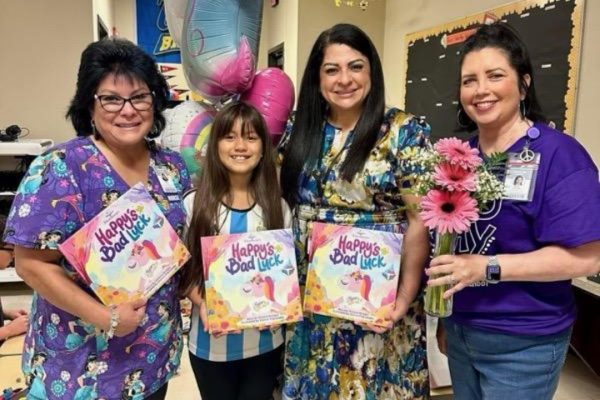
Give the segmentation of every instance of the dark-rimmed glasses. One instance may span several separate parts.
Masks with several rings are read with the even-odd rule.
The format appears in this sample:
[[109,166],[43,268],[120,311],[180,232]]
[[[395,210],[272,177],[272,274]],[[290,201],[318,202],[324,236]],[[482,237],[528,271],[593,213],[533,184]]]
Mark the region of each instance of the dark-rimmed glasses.
[[154,92],[148,92],[146,93],[142,93],[126,98],[116,95],[101,95],[95,94],[94,98],[99,101],[101,106],[105,111],[113,113],[120,112],[123,108],[126,102],[129,102],[134,109],[138,111],[146,111],[152,109],[153,101]]

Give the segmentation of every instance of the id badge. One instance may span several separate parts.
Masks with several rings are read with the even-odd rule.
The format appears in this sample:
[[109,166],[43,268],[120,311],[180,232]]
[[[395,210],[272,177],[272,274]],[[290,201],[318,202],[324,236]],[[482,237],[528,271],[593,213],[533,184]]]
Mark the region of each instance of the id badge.
[[153,167],[158,178],[159,183],[165,194],[167,194],[170,199],[171,195],[175,195],[179,196],[180,191],[177,186],[175,180],[175,175],[171,169],[163,165],[154,165]]
[[541,157],[540,153],[533,153],[532,151],[533,156],[531,160],[523,160],[519,153],[509,153],[506,168],[506,172],[504,182],[504,190],[503,199],[519,201],[532,201],[535,188],[535,184]]

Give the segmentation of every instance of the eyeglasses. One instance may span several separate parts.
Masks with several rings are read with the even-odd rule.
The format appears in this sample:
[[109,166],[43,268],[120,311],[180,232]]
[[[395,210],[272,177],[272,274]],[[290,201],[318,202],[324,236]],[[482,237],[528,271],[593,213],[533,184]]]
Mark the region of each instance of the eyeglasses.
[[99,101],[101,106],[105,111],[113,113],[121,111],[126,103],[129,102],[134,109],[138,111],[146,111],[152,108],[154,92],[148,92],[139,94],[126,98],[116,95],[101,95],[95,94],[94,98]]

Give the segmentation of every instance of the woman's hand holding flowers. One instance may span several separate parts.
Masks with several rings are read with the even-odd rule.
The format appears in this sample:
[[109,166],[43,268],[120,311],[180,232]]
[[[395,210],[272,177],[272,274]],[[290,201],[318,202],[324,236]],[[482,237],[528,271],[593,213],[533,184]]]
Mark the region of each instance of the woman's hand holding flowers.
[[427,286],[438,286],[450,284],[449,290],[445,291],[443,295],[445,299],[450,298],[452,295],[473,283],[485,280],[485,271],[488,257],[481,255],[464,254],[462,255],[452,255],[446,254],[434,258],[431,263],[429,268],[425,270],[426,275],[430,277],[427,282]]

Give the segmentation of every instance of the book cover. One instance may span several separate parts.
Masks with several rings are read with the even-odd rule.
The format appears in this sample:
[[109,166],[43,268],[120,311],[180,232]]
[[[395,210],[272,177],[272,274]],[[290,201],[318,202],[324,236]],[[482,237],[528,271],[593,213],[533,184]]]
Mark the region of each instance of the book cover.
[[395,233],[315,222],[313,226],[309,249],[309,264],[304,299],[304,311],[387,327],[391,323],[384,318],[394,305],[396,295],[400,266],[403,235]]
[[119,304],[139,297],[150,298],[190,257],[188,250],[142,183],[138,183],[132,187],[118,199],[88,222],[79,230],[60,245],[59,249],[81,277],[84,282],[88,284],[102,302],[107,305]]
[[292,229],[275,230],[214,236],[201,238],[201,244],[205,281],[205,292],[208,311],[209,332],[217,331],[224,332],[253,327],[262,327],[302,320],[302,313]]

